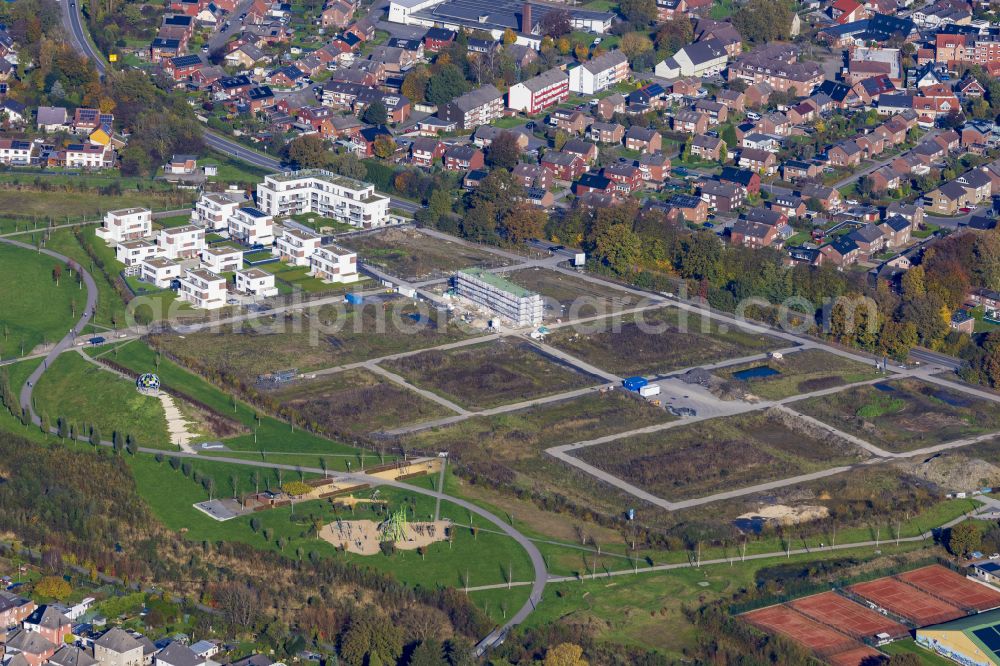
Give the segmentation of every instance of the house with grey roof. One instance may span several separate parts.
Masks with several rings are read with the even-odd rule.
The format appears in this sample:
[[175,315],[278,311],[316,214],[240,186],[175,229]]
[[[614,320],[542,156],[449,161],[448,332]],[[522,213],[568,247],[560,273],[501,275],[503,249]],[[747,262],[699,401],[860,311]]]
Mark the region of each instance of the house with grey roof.
[[458,97],[443,105],[438,112],[438,117],[446,121],[456,122],[461,129],[473,129],[480,125],[489,124],[493,121],[502,117],[504,109],[504,95],[494,86],[489,84],[475,89]]
[[94,657],[103,666],[142,666],[145,662],[144,649],[142,643],[129,633],[119,628],[115,627],[106,632],[94,642]]

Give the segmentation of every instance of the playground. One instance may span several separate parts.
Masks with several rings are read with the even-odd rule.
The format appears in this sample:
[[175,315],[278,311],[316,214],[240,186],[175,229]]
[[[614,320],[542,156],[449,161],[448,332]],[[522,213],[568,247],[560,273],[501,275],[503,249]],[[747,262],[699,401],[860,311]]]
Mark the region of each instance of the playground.
[[381,524],[371,520],[338,520],[321,527],[318,537],[339,549],[362,555],[375,555],[382,551],[382,543],[391,543],[393,547],[402,550],[414,550],[426,547],[433,543],[447,539],[451,529],[451,521],[439,520],[428,522],[409,522],[406,516],[407,512],[405,508],[390,514]]

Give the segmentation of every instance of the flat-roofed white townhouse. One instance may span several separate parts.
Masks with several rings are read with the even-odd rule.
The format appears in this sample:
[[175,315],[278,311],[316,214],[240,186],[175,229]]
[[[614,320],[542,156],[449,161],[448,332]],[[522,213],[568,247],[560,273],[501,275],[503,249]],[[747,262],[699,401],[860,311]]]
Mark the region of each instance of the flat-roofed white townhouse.
[[142,643],[127,632],[117,627],[108,630],[94,642],[94,658],[103,666],[144,666],[144,651]]
[[110,244],[141,239],[152,235],[152,214],[149,209],[137,207],[110,211],[106,213],[101,227],[96,231],[96,235]]
[[238,208],[245,204],[247,198],[241,193],[204,193],[197,202],[192,212],[191,223],[211,231],[220,231],[228,229],[228,220]]
[[295,228],[286,227],[275,243],[280,260],[295,266],[309,266],[311,256],[321,245],[322,237],[315,233]]
[[15,166],[25,166],[30,165],[34,146],[33,142],[17,139],[12,139],[0,138],[0,163]]
[[163,256],[172,260],[187,259],[198,257],[200,253],[206,246],[205,229],[192,225],[185,225],[180,227],[165,228],[160,231],[157,238],[157,243]]
[[154,257],[159,251],[156,245],[144,239],[125,241],[118,244],[115,248],[117,260],[125,265],[127,274],[136,274],[139,272],[141,263],[147,259]]
[[257,187],[257,200],[260,209],[272,216],[312,213],[359,227],[369,228],[385,226],[388,222],[389,197],[375,193],[374,185],[318,169],[311,169],[269,175]]
[[264,245],[270,245],[274,242],[273,229],[273,216],[257,208],[251,207],[241,207],[236,209],[229,219],[229,237],[249,245],[259,244]]
[[275,276],[272,274],[255,267],[249,268],[237,271],[235,277],[235,285],[236,291],[245,294],[261,297],[269,297],[277,294],[278,290],[275,284]]
[[240,269],[243,263],[243,251],[237,248],[229,247],[208,247],[200,251],[200,255],[203,266],[209,270],[216,273],[225,273],[234,272]]
[[613,50],[574,67],[569,70],[569,91],[590,95],[598,93],[626,79],[629,74],[628,60],[621,50]]
[[94,169],[112,167],[114,160],[112,147],[108,145],[89,144],[69,144],[65,150],[65,166],[69,168],[85,168]]
[[225,278],[203,268],[186,269],[179,279],[181,284],[178,293],[178,298],[199,309],[215,309],[223,307],[226,302],[227,291]]
[[334,245],[317,248],[310,258],[310,275],[329,282],[352,282],[358,280],[357,265],[357,254]]
[[176,261],[160,256],[154,256],[143,261],[140,265],[140,276],[143,281],[151,283],[160,288],[170,288],[172,280],[180,278],[182,270],[181,265]]

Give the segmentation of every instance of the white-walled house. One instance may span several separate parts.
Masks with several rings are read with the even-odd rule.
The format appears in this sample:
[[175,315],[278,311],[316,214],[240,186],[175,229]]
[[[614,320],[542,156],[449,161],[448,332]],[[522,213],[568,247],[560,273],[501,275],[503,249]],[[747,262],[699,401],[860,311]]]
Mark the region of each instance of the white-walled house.
[[226,279],[204,268],[187,269],[180,278],[180,287],[178,291],[178,298],[199,309],[215,309],[223,307],[226,302]]
[[169,288],[172,280],[180,278],[182,269],[180,264],[173,260],[164,257],[154,256],[143,261],[140,265],[141,270],[140,276],[143,281],[151,283],[160,288]]
[[230,238],[234,239],[249,245],[259,244],[266,245],[272,244],[274,240],[273,231],[273,217],[264,211],[251,207],[241,207],[236,209],[230,217],[228,226]]
[[191,215],[191,223],[211,231],[222,231],[228,229],[229,219],[237,209],[246,203],[246,197],[241,193],[205,193],[197,201]]
[[251,267],[243,270],[237,271],[235,277],[235,285],[236,291],[245,294],[261,297],[269,297],[277,294],[278,290],[275,285],[275,276],[258,268]]
[[280,260],[295,266],[310,266],[310,258],[315,251],[321,247],[322,240],[321,236],[315,233],[295,228],[286,227],[275,243]]
[[257,199],[260,209],[273,216],[312,213],[364,228],[381,227],[388,223],[389,197],[375,193],[373,185],[320,169],[310,169],[269,175],[257,187]]
[[570,91],[588,95],[596,94],[627,79],[630,71],[627,58],[621,50],[613,50],[569,69],[569,87]]
[[243,251],[237,248],[227,247],[208,247],[200,251],[200,255],[203,266],[209,270],[216,273],[223,273],[234,272],[240,269],[243,263]]
[[132,273],[137,272],[141,263],[147,259],[154,257],[159,251],[156,245],[146,240],[140,239],[118,243],[115,249],[117,260],[126,266],[126,270],[133,268]]
[[329,282],[352,282],[358,280],[357,265],[357,254],[334,245],[329,245],[317,249],[310,258],[310,275]]
[[188,259],[197,257],[206,246],[205,229],[192,225],[185,225],[179,227],[165,228],[160,231],[157,238],[157,243],[163,256],[170,259]]
[[106,213],[101,227],[96,231],[96,235],[110,244],[141,239],[152,235],[152,214],[149,209],[136,207],[111,211]]

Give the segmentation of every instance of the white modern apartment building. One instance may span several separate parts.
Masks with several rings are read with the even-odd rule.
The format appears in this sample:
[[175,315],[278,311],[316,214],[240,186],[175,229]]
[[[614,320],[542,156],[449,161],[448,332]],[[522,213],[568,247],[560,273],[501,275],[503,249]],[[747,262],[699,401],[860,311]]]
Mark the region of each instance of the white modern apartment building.
[[620,50],[613,50],[578,65],[569,70],[569,91],[589,95],[593,95],[627,79],[630,71],[627,58]]
[[140,276],[143,281],[151,283],[160,288],[170,288],[172,280],[180,278],[182,269],[179,263],[173,260],[158,256],[154,256],[143,261],[140,265]]
[[312,254],[321,247],[322,238],[318,234],[300,229],[286,227],[275,243],[280,260],[295,266],[309,266]]
[[106,212],[102,225],[96,232],[97,236],[110,244],[141,239],[152,235],[152,214],[150,210],[145,208],[129,208]]
[[198,199],[192,212],[191,223],[211,231],[220,231],[228,229],[228,222],[233,213],[246,202],[246,198],[240,193],[205,193]]
[[334,245],[329,245],[318,249],[310,256],[310,275],[329,282],[353,282],[358,279],[357,266],[357,254]]
[[388,221],[389,198],[376,193],[373,185],[318,169],[312,169],[269,175],[257,187],[257,199],[260,210],[272,216],[279,216],[303,213],[313,213],[355,226],[367,228],[384,226]]
[[237,240],[248,245],[270,245],[274,242],[273,227],[273,218],[270,214],[253,207],[242,207],[235,210],[229,219],[228,230],[230,238]]
[[243,251],[239,249],[230,247],[208,247],[200,251],[200,257],[204,268],[216,273],[221,273],[234,272],[242,268],[243,260]]
[[454,281],[458,295],[480,305],[484,306],[502,318],[511,322],[518,327],[538,326],[542,323],[543,313],[543,304],[541,295],[523,288],[501,277],[480,269],[467,269],[458,272],[455,276]]
[[158,249],[156,245],[148,241],[141,239],[121,242],[115,247],[117,260],[124,264],[128,273],[133,274],[138,272],[140,264],[147,259],[154,257],[158,253]]
[[161,229],[157,237],[157,243],[160,249],[160,253],[166,258],[174,260],[196,258],[206,246],[205,229],[192,225],[185,225],[178,227]]
[[245,294],[264,298],[278,294],[278,290],[275,285],[275,276],[258,268],[252,268],[237,271],[235,277],[235,285],[236,291]]
[[215,309],[223,307],[226,302],[226,279],[204,268],[187,269],[180,278],[180,287],[178,291],[178,298],[199,309]]

